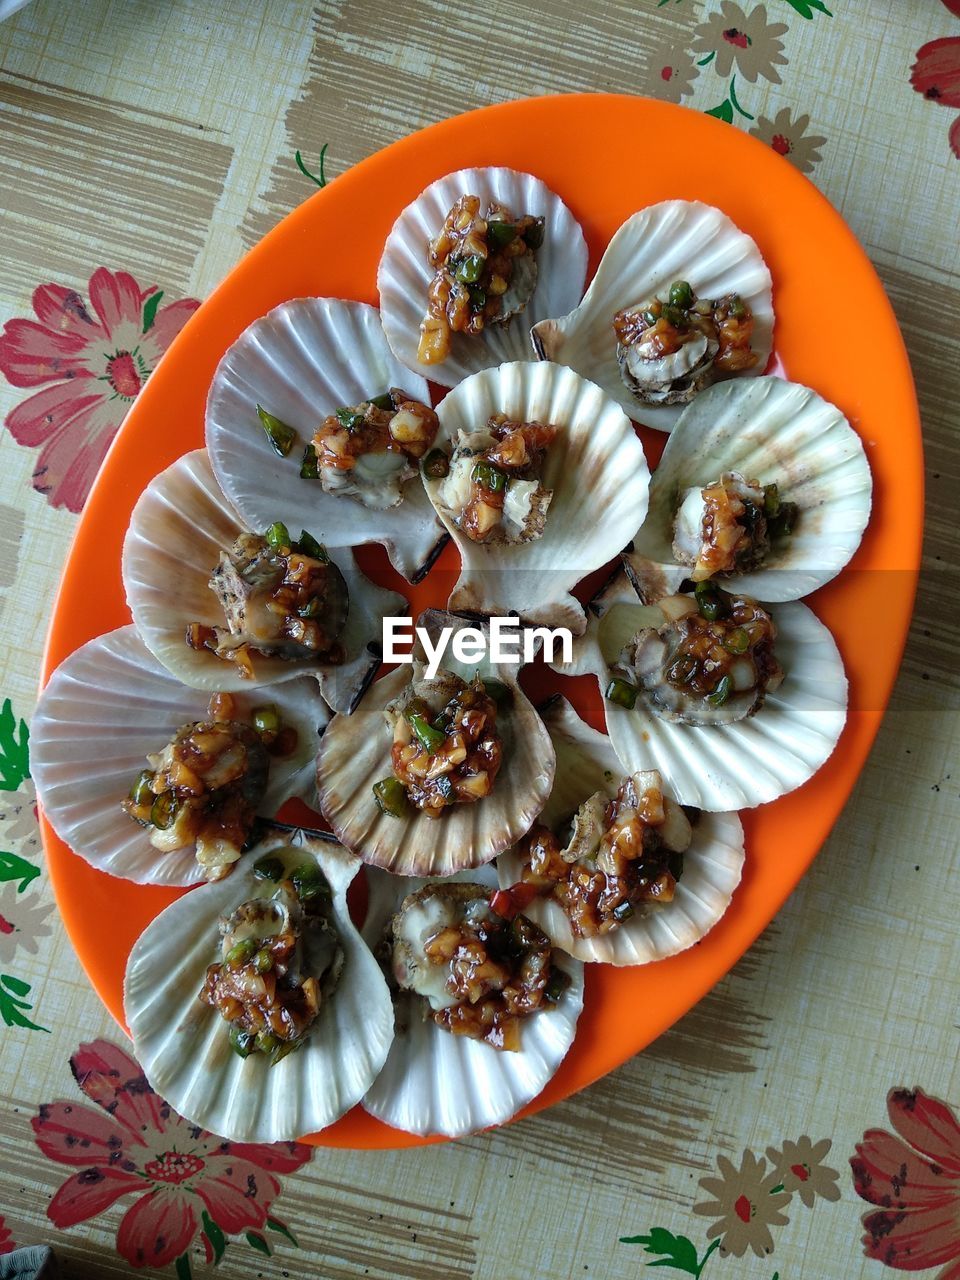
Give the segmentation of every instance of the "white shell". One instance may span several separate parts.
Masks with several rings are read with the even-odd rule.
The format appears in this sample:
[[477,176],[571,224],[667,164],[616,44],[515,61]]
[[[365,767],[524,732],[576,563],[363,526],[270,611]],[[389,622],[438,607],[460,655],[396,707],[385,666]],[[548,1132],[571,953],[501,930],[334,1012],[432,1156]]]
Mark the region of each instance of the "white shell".
[[[744,861],[744,839],[742,825],[736,813],[702,813],[694,826],[692,843],[684,855],[684,867],[673,901],[638,914],[604,935],[575,938],[563,907],[548,898],[535,898],[523,912],[548,933],[555,944],[579,959],[622,966],[642,964],[671,956],[697,943],[722,917],[741,878]],[[538,820],[551,827],[565,822],[598,789],[613,797],[625,772],[608,738],[582,721],[564,698],[558,698],[542,715],[558,756],[553,792]],[[501,886],[508,887],[520,880],[521,863],[512,849],[499,857],[497,867]]]
[[[233,1141],[268,1142],[294,1139],[327,1127],[360,1100],[384,1064],[393,1036],[393,1011],[389,991],[379,966],[350,919],[345,893],[360,864],[328,836],[292,829],[272,828],[229,877],[180,897],[152,921],[131,950],[124,986],[124,1007],[136,1054],[152,1087],[180,1114],[192,1122]],[[207,966],[219,959],[218,919],[255,894],[258,884],[250,868],[258,857],[289,844],[318,861],[334,892],[332,913],[344,954],[343,971],[303,1046],[271,1068],[259,1053],[242,1060],[229,1046],[227,1025],[216,1010],[198,999]]]
[[772,350],[774,324],[771,275],[754,241],[717,208],[695,201],[670,200],[645,208],[628,218],[610,241],[582,303],[567,314],[556,311],[553,318],[533,326],[532,337],[542,357],[565,364],[594,379],[635,420],[667,432],[677,424],[683,405],[646,405],[634,397],[621,379],[613,321],[616,312],[658,296],[676,280],[687,280],[700,297],[715,299],[735,291],[749,305],[756,320],[751,346],[760,356],[754,368],[736,377],[762,375]]
[[[75,651],[56,669],[42,693],[31,726],[31,769],[43,811],[61,839],[95,868],[135,882],[184,887],[205,879],[191,847],[163,854],[150,844],[147,831],[122,811],[121,804],[138,774],[146,765],[146,754],[161,750],[181,725],[207,718],[207,694],[180,684],[148,651],[131,625],[96,638]],[[259,808],[264,815],[273,816],[284,801],[296,795],[315,806],[316,800],[313,767],[319,731],[330,717],[315,680],[306,678],[235,695],[239,716],[266,702],[276,705],[284,723],[298,729],[298,749],[290,759],[271,760],[269,785]]]
[[[577,960],[556,951],[555,961],[572,979],[556,1007],[524,1019],[521,1028],[521,1048],[518,1052],[499,1051],[484,1043],[450,1033],[428,1018],[421,1018],[421,1001],[407,998],[402,1007],[410,1015],[398,1029],[384,1067],[362,1102],[365,1109],[384,1123],[420,1136],[441,1135],[457,1138],[507,1121],[539,1094],[557,1070],[572,1043],[583,1004],[583,967]],[[379,871],[367,871],[370,899],[362,934],[370,947],[376,947],[387,921],[406,896],[429,881],[393,877]],[[497,878],[490,867],[453,877],[495,887]]]
[[[335,716],[322,737],[317,764],[317,783],[322,813],[341,842],[368,863],[401,875],[444,876],[466,868],[482,866],[519,839],[532,824],[550,792],[554,771],[554,751],[540,718],[516,682],[517,664],[491,665],[483,660],[464,665],[456,662],[448,650],[440,666],[468,680],[476,673],[494,676],[511,688],[513,704],[497,718],[504,745],[503,761],[491,794],[473,803],[456,805],[434,819],[412,808],[408,817],[400,819],[380,812],[371,786],[392,774],[392,733],[384,717],[384,708],[405,689],[409,681],[421,679],[422,663],[404,665],[375,681],[352,716]],[[434,630],[447,624],[458,630],[481,624],[429,610],[416,621]]]
[[[229,550],[244,528],[217,485],[205,449],[185,455],[150,483],[135,506],[123,548],[123,582],[133,619],[145,644],[167,669],[186,684],[196,688],[243,691],[305,675],[317,675],[323,696],[335,711],[350,712],[379,666],[383,616],[405,614],[408,605],[402,596],[376,586],[362,574],[348,548],[330,554],[346,581],[349,594],[348,620],[342,638],[347,660],[338,666],[311,661],[295,662],[278,657],[254,658],[255,681],[245,680],[234,663],[217,657],[210,650],[193,650],[183,640],[189,623],[224,626],[223,613],[208,583],[222,551]],[[323,530],[315,525],[307,530],[324,543]]]
[[[382,542],[395,568],[410,580],[417,580],[428,568],[443,536],[416,476],[406,484],[402,504],[389,510],[373,511],[352,498],[324,493],[318,481],[302,480],[299,475],[303,451],[324,418],[342,405],[354,405],[395,385],[423,403],[430,404],[428,383],[399,364],[386,343],[376,308],[362,303],[326,298],[299,298],[283,303],[250,325],[226,352],[216,370],[206,407],[206,442],[217,481],[248,527],[260,531],[279,519],[291,529],[321,530],[328,548]],[[286,457],[278,457],[256,415],[257,403],[296,430],[300,438]]]
[[773,548],[764,565],[753,572],[718,576],[717,582],[769,602],[793,601],[814,591],[838,574],[856,552],[871,512],[872,478],[862,442],[839,409],[808,388],[773,376],[717,384],[701,393],[684,411],[667,443],[652,480],[648,516],[636,536],[629,566],[646,601],[675,591],[690,569],[676,566],[672,548],[674,517],[685,492],[715,482],[723,471],[735,471],[762,484],[777,482],[782,500],[796,503],[801,510],[793,533]]
[[424,476],[427,492],[461,552],[462,572],[449,598],[448,608],[496,614],[519,613],[527,622],[568,627],[575,633],[582,632],[587,622],[582,606],[569,592],[578,581],[616,556],[629,541],[647,512],[649,473],[642,446],[628,418],[596,385],[561,365],[529,361],[507,364],[474,375],[449,393],[437,408],[441,424],[438,441],[456,441],[458,431],[483,428],[493,413],[506,413],[512,420],[549,422],[562,428],[545,453],[542,484],[554,492],[541,538],[520,544],[481,544],[467,538],[437,501],[441,481]]
[[[641,694],[632,712],[604,698],[606,727],[617,755],[625,770],[657,769],[679,802],[715,812],[749,808],[775,799],[806,783],[832,754],[846,721],[848,688],[841,657],[831,633],[809,608],[798,602],[784,602],[769,610],[777,627],[776,654],[786,678],[755,715],[730,725],[700,727],[662,720],[647,707]],[[641,606],[625,575],[619,575],[593,604],[594,614],[586,634],[574,641],[574,662],[554,669],[567,674],[595,674],[602,694],[621,648],[641,627],[661,625],[664,616],[657,606]]]
[[[531,358],[529,325],[574,308],[582,296],[589,253],[580,227],[563,201],[535,176],[503,167],[461,170],[434,181],[399,216],[387,238],[377,274],[383,327],[390,346],[404,365],[442,385],[453,387],[471,374],[505,362]],[[526,214],[545,217],[543,246],[536,252],[538,283],[525,310],[503,325],[488,326],[475,338],[455,333],[447,361],[431,366],[418,363],[419,324],[426,312],[428,287],[434,273],[428,262],[428,245],[439,231],[452,205],[464,194],[478,195],[484,207],[489,200],[504,203],[516,217]]]

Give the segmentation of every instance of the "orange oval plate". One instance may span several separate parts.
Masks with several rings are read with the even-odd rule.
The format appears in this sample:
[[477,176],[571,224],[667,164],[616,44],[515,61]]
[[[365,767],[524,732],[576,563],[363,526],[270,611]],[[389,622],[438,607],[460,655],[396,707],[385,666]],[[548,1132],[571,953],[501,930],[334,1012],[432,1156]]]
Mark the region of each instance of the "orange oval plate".
[[[473,112],[418,132],[362,162],[306,201],[250,252],[188,323],[142,391],[109,453],[76,532],[53,615],[42,678],[84,641],[130,620],[120,579],[121,546],[133,505],[150,478],[203,441],[205,400],[218,359],[248,324],[287,298],[325,294],[376,303],[376,268],[384,241],[398,212],[435,178],[460,167],[497,164],[534,172],[563,197],[585,229],[593,268],[621,221],[639,208],[666,198],[696,199],[717,205],[756,240],[773,274],[777,356],[789,378],[809,385],[842,408],[863,438],[874,476],[874,511],[864,542],[850,568],[809,601],[838,639],[850,679],[851,713],[838,747],[828,764],[801,790],[745,815],[748,855],[744,877],[726,916],[700,945],[677,957],[633,971],[592,966],[577,1040],[554,1080],[523,1114],[539,1110],[583,1088],[642,1049],[686,1012],[736,961],[774,915],[814,858],[849,794],[875,735],[898,668],[912,607],[922,532],[922,455],[916,399],[903,343],[880,281],[850,230],[821,194],[780,156],[729,125],[687,109],[628,96],[580,95],[525,100]],[[122,976],[133,941],[176,893],[117,880],[92,868],[44,827],[44,841],[56,897],[70,938],[97,993],[122,1026]],[[418,1145],[421,1140],[390,1129],[357,1109],[313,1140],[324,1145],[366,1148]],[[457,558],[450,548],[436,571],[417,589],[401,584],[415,610],[441,602]],[[593,723],[602,727],[602,710],[592,681],[555,682]],[[364,563],[386,586],[399,584],[378,548],[364,552]],[[641,429],[650,462],[656,462],[666,436]],[[644,157],[645,140],[655,140],[659,165]],[[550,676],[534,672],[533,691],[550,686]],[[632,164],[623,139],[635,139]]]

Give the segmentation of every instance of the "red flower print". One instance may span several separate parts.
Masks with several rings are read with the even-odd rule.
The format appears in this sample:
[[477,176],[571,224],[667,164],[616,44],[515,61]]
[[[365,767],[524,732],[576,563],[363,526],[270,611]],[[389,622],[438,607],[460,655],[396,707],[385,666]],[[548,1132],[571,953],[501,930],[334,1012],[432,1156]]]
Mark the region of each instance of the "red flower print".
[[[911,85],[928,100],[950,107],[960,107],[960,36],[940,38],[929,42],[918,50],[911,72]],[[954,156],[960,157],[960,117],[951,126],[948,137]],[[960,0],[951,0],[946,6],[960,17]]]
[[943,1267],[932,1280],[960,1280],[960,1124],[947,1104],[918,1090],[892,1089],[887,1100],[889,1118],[898,1136],[881,1129],[868,1129],[850,1161],[856,1194],[879,1209],[863,1216],[865,1255],[897,1270],[914,1271]]
[[226,1235],[264,1228],[270,1207],[282,1188],[275,1174],[293,1172],[311,1159],[312,1149],[299,1143],[245,1144],[226,1142],[177,1115],[152,1089],[132,1056],[108,1041],[81,1045],[70,1064],[79,1088],[99,1109],[62,1100],[42,1105],[32,1122],[36,1143],[45,1156],[77,1169],[55,1193],[46,1212],[55,1226],[63,1230],[95,1216],[129,1194],[137,1197],[119,1224],[117,1250],[132,1267],[165,1266],[190,1249],[199,1233],[209,1255],[211,1246],[202,1225],[205,1212]]
[[100,267],[89,280],[90,310],[80,293],[54,283],[38,286],[31,300],[38,320],[19,318],[8,321],[0,338],[0,371],[14,387],[43,387],[16,407],[6,417],[6,425],[16,442],[29,447],[42,446],[33,475],[33,485],[54,506],[80,511],[108,447],[131,404],[162,355],[199,303],[191,298],[160,306],[161,293],[154,284],[143,291],[130,274]]
[[17,1247],[12,1239],[12,1232],[6,1226],[4,1219],[0,1216],[0,1255],[13,1252]]

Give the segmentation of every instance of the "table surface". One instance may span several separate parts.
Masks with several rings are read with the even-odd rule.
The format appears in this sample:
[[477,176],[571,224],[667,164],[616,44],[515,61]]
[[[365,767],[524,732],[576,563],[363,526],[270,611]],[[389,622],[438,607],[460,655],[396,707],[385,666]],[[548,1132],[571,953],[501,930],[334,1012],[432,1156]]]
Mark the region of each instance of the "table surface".
[[[954,0],[610,0],[587,18],[574,0],[427,2],[252,0],[33,0],[0,28],[0,411],[0,769],[0,1246],[53,1243],[69,1276],[160,1275],[288,1276],[569,1280],[575,1276],[636,1277],[647,1264],[714,1280],[852,1280],[899,1268],[956,1280],[960,1255],[960,1073],[957,1068],[960,767],[958,747],[957,410],[960,387],[960,5]],[[753,949],[716,989],[646,1052],[571,1101],[506,1129],[426,1150],[364,1153],[289,1147],[224,1150],[165,1111],[139,1085],[125,1038],[93,995],[58,921],[39,847],[25,740],[49,612],[69,539],[104,450],[146,375],[193,307],[270,227],[315,189],[294,158],[328,180],[395,138],[461,110],[520,96],[578,90],[624,91],[681,101],[756,134],[808,174],[845,216],[881,274],[903,330],[917,379],[927,455],[927,534],[918,608],[893,701],[860,783],[812,870]],[[77,344],[69,319],[95,311],[108,333],[95,352]],[[135,361],[121,357],[145,306],[156,317]],[[655,157],[655,140],[623,140],[649,163],[682,164],[682,156]],[[70,385],[69,368],[84,361],[103,382]]]

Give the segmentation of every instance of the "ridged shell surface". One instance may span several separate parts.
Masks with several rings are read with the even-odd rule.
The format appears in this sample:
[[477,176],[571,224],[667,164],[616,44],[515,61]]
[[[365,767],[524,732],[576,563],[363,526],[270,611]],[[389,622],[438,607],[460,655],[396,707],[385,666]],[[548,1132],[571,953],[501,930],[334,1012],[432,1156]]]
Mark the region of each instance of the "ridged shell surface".
[[[500,1051],[484,1043],[447,1032],[423,1014],[423,1004],[417,997],[400,997],[397,1031],[385,1065],[362,1102],[365,1109],[388,1125],[422,1136],[439,1135],[457,1138],[507,1121],[539,1094],[556,1072],[573,1041],[583,1002],[583,966],[571,957],[555,951],[555,961],[572,979],[556,1007],[524,1019],[520,1029],[521,1047],[518,1052]],[[395,877],[373,870],[367,872],[371,899],[362,934],[370,947],[376,947],[387,921],[407,895],[429,882]],[[496,877],[491,867],[454,877],[496,887]]]
[[450,609],[496,614],[517,613],[531,623],[569,627],[576,635],[587,625],[583,608],[569,592],[580,579],[616,556],[622,550],[646,516],[650,478],[642,445],[625,413],[598,386],[561,365],[527,361],[503,365],[471,376],[447,395],[437,409],[442,426],[438,440],[455,443],[459,432],[483,428],[492,414],[505,413],[513,421],[550,423],[561,428],[545,452],[541,484],[554,491],[541,537],[515,545],[475,543],[462,533],[438,499],[442,482],[425,476],[426,491],[460,550],[462,569],[448,602]]
[[[294,1139],[327,1127],[359,1101],[381,1070],[392,1041],[394,1020],[389,990],[377,962],[350,920],[345,893],[361,864],[327,836],[273,827],[227,879],[195,890],[179,898],[154,919],[135,944],[128,961],[124,987],[124,1007],[136,1054],[152,1087],[183,1117],[227,1139],[244,1142],[271,1142]],[[272,1067],[259,1053],[242,1059],[230,1048],[227,1025],[218,1012],[198,999],[207,966],[219,959],[218,919],[252,897],[260,884],[250,869],[256,859],[282,846],[292,846],[320,865],[333,891],[332,917],[344,954],[343,971],[303,1046]]]
[[[303,451],[324,418],[342,406],[355,405],[394,386],[429,405],[429,389],[424,379],[409,372],[393,355],[384,337],[377,309],[367,304],[328,298],[299,298],[283,303],[250,325],[226,352],[215,373],[206,407],[206,441],[216,478],[247,527],[260,531],[280,519],[293,531],[305,528],[330,547],[345,547],[368,543],[384,543],[393,565],[410,581],[427,568],[443,533],[415,475],[404,487],[401,505],[382,511],[369,509],[354,498],[324,493],[318,480],[304,480],[299,474]],[[257,404],[294,429],[299,438],[285,458],[276,454],[256,414]]]
[[[163,854],[150,844],[148,832],[121,810],[121,804],[146,762],[146,754],[161,751],[181,725],[207,718],[208,694],[182,685],[149,652],[131,625],[95,638],[69,656],[54,672],[41,695],[31,726],[31,769],[44,813],[61,839],[90,864],[113,875],[140,883],[186,886],[204,880],[193,846]],[[269,702],[276,706],[284,724],[297,728],[299,745],[291,758],[271,761],[269,784],[259,809],[264,816],[273,816],[284,801],[296,795],[315,806],[314,762],[320,730],[331,716],[314,679],[308,677],[234,695],[238,718],[246,718],[254,707]]]
[[[183,640],[189,623],[224,627],[223,611],[208,583],[222,551],[228,551],[244,527],[217,484],[205,449],[185,455],[151,482],[136,503],[123,548],[123,578],[128,604],[140,634],[148,648],[171,673],[186,684],[199,689],[245,690],[305,675],[317,675],[325,699],[335,711],[348,712],[378,668],[383,616],[405,613],[407,603],[401,595],[381,589],[361,573],[349,548],[329,552],[347,583],[350,610],[341,640],[347,655],[344,664],[290,661],[277,657],[254,657],[255,680],[244,679],[234,663],[217,657],[209,650],[193,650]],[[322,542],[322,531],[307,529]]]
[[634,419],[664,432],[674,429],[683,406],[644,404],[634,396],[621,379],[613,321],[617,312],[664,294],[672,282],[685,279],[701,298],[715,299],[737,292],[753,311],[755,324],[751,345],[760,358],[754,367],[737,378],[763,374],[773,347],[772,279],[756,243],[719,209],[697,201],[668,200],[645,208],[629,217],[610,241],[583,301],[567,314],[557,310],[550,319],[534,325],[534,342],[544,358],[568,365],[595,381]]
[[[692,843],[683,856],[683,870],[672,902],[637,912],[634,917],[605,934],[590,937],[575,937],[561,905],[546,897],[535,898],[523,912],[541,927],[557,946],[583,961],[635,966],[671,956],[699,942],[725,913],[741,877],[745,857],[742,825],[736,813],[702,813],[694,826]],[[579,718],[566,700],[559,697],[542,715],[558,756],[553,792],[538,820],[556,831],[598,790],[613,797],[625,772],[608,737],[597,732]],[[501,886],[509,887],[521,879],[521,862],[512,849],[499,857],[497,867]]]
[[667,443],[651,483],[649,512],[637,535],[631,560],[646,599],[674,591],[690,570],[676,565],[672,547],[675,512],[686,491],[716,482],[723,471],[733,471],[764,484],[777,483],[781,500],[797,504],[799,512],[792,535],[775,543],[762,567],[752,572],[718,576],[717,582],[771,603],[797,599],[812,592],[837,575],[856,552],[871,514],[872,478],[862,442],[841,411],[807,387],[772,376],[726,382],[706,389],[685,409]]
[[[588,252],[581,228],[564,202],[539,179],[527,173],[499,167],[463,169],[432,182],[399,216],[387,238],[377,274],[383,326],[390,345],[404,366],[451,388],[471,374],[502,363],[531,358],[530,326],[548,317],[566,313],[581,300],[586,276]],[[505,204],[516,218],[526,214],[545,217],[543,245],[535,254],[538,268],[537,285],[525,309],[504,325],[489,325],[477,336],[454,334],[449,357],[442,363],[426,366],[417,360],[420,323],[426,313],[428,288],[434,272],[428,261],[428,245],[440,230],[451,207],[465,194],[478,195],[484,208],[489,200]]]

